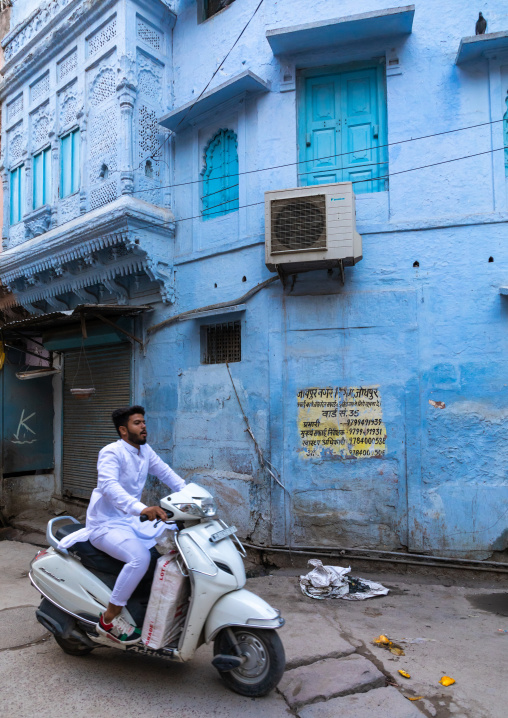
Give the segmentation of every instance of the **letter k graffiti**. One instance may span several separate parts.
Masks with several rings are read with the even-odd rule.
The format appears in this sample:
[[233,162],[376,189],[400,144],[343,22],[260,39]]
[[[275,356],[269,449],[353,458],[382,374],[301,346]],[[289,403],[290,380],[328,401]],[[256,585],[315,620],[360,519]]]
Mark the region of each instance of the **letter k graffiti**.
[[20,433],[23,428],[27,432],[29,432],[35,436],[36,432],[28,426],[27,422],[35,416],[37,412],[33,412],[33,413],[25,417],[25,411],[23,408],[21,415],[17,430],[17,431],[14,435],[14,439],[13,443],[21,444],[28,443],[32,443],[36,441],[36,438],[28,440],[20,440]]

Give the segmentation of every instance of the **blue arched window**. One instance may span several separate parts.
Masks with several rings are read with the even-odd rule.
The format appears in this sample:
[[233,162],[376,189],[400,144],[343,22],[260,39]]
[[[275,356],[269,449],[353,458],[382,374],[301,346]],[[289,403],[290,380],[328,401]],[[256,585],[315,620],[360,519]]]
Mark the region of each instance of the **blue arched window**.
[[239,209],[237,135],[231,130],[221,129],[212,138],[205,149],[204,158],[205,165],[202,174],[202,214],[204,219],[216,218]]

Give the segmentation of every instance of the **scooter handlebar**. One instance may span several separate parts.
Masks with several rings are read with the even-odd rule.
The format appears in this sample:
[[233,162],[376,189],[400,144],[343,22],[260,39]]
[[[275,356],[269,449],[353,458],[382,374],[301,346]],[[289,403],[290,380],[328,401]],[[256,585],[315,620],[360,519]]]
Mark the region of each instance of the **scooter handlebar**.
[[[148,516],[146,514],[142,514],[139,516],[140,522],[144,522],[149,520]],[[167,518],[170,519],[174,516],[174,513],[170,511],[165,511]],[[161,521],[161,519],[160,519],[156,519],[154,520]]]

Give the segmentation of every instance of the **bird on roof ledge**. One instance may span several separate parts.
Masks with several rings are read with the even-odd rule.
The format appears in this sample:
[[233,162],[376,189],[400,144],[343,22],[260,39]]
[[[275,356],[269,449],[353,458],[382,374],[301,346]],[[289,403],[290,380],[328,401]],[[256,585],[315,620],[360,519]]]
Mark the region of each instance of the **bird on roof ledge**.
[[479,16],[475,26],[475,33],[476,35],[480,35],[485,34],[487,26],[487,22],[486,20],[482,14],[482,12],[479,12]]

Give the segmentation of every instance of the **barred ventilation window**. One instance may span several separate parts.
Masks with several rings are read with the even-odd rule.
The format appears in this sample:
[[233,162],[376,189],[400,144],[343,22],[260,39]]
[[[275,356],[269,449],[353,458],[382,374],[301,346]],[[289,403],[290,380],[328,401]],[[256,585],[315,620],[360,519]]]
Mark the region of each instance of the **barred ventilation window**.
[[224,323],[205,325],[201,327],[202,364],[208,364],[231,363],[241,361],[241,322],[239,320]]

